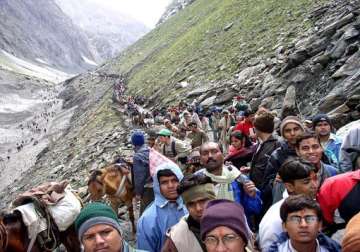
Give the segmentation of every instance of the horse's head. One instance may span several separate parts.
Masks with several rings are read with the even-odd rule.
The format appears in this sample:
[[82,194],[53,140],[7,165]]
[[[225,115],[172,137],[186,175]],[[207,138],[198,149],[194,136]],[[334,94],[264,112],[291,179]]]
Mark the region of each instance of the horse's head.
[[27,238],[27,231],[26,227],[23,223],[21,213],[17,211],[13,213],[7,214],[2,213],[0,219],[0,252],[4,252],[8,250],[13,251],[26,251],[29,241]]
[[103,171],[101,170],[96,170],[92,172],[89,178],[88,185],[88,190],[90,195],[90,199],[94,201],[99,200],[104,196],[105,192],[105,190],[102,179]]

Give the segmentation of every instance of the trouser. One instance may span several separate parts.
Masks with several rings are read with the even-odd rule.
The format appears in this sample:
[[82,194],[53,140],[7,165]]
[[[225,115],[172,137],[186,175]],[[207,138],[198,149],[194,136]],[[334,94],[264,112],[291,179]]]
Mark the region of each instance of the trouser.
[[153,188],[144,188],[144,190],[140,205],[140,217],[144,211],[149,204],[154,200],[154,195]]

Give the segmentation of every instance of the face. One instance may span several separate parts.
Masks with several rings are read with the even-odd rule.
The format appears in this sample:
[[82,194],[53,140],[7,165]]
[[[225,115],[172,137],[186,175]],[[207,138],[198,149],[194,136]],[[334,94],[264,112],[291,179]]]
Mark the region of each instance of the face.
[[191,120],[191,116],[187,114],[184,116],[184,118],[186,121],[190,121]]
[[284,229],[288,234],[291,240],[292,241],[297,243],[304,244],[310,243],[314,241],[321,230],[321,221],[318,220],[315,210],[311,209],[305,209],[295,212],[289,214],[287,219],[283,226]]
[[167,120],[164,124],[167,129],[171,129],[171,123],[168,121]]
[[160,191],[163,196],[168,200],[174,201],[178,198],[177,187],[179,184],[179,182],[176,176],[174,175],[172,176],[161,176],[159,179]]
[[192,125],[191,124],[190,129],[192,132],[196,132],[197,130],[197,126],[196,125]]
[[147,146],[153,147],[155,144],[156,139],[154,138],[149,138],[147,144],[149,145]]
[[323,151],[322,146],[320,145],[318,140],[314,138],[309,138],[301,141],[298,148],[296,148],[297,155],[315,165],[319,164],[322,157]]
[[109,225],[101,224],[93,226],[87,230],[84,234],[82,238],[82,243],[84,247],[84,252],[117,252],[121,251],[122,247],[122,238],[119,233],[116,229]]
[[192,218],[198,222],[200,222],[200,220],[203,214],[203,212],[207,203],[210,199],[206,198],[197,198],[187,203],[186,206],[189,212],[189,213],[192,217]]
[[309,177],[308,178],[300,179],[293,181],[293,183],[285,183],[286,188],[290,194],[294,194],[298,195],[299,194],[303,194],[315,199],[317,191],[319,186],[319,182],[316,173],[312,171]]
[[167,143],[168,137],[164,136],[159,136],[159,141],[162,143]]
[[223,113],[223,115],[226,119],[229,115],[228,113]]
[[244,147],[244,142],[235,137],[231,137],[231,142],[232,146],[236,148],[236,149],[240,149]]
[[289,123],[287,124],[286,124],[283,130],[283,137],[291,144],[295,144],[296,142],[296,138],[303,133],[303,131],[301,127],[297,124],[293,123]]
[[330,135],[331,129],[331,127],[329,123],[325,121],[320,121],[322,122],[317,123],[315,127],[315,133],[321,136],[326,136]]
[[251,114],[247,117],[245,117],[245,121],[248,122],[252,123],[254,120],[255,115],[253,114]]
[[201,148],[200,153],[200,161],[203,166],[210,172],[217,170],[222,168],[224,160],[224,157],[220,149],[218,144],[213,142],[212,142],[204,144]]
[[223,226],[219,226],[207,234],[205,238],[205,243],[207,251],[208,252],[241,252],[245,251],[245,245],[246,245],[242,238],[231,229],[227,227]]

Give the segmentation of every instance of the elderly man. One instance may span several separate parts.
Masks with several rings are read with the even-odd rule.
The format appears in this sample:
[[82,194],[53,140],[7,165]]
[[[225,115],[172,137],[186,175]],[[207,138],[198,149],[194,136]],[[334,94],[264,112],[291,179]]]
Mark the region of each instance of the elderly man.
[[79,239],[83,247],[83,252],[93,252],[97,251],[110,252],[137,252],[145,251],[132,249],[123,238],[122,231],[117,216],[112,208],[102,203],[95,202],[87,205],[83,208],[75,221],[75,228],[78,234]]
[[246,220],[243,207],[233,202],[226,200],[213,200],[208,203],[201,220],[201,237],[205,244],[208,252],[226,251],[229,252],[239,252],[250,251],[247,247],[251,235],[247,228]]

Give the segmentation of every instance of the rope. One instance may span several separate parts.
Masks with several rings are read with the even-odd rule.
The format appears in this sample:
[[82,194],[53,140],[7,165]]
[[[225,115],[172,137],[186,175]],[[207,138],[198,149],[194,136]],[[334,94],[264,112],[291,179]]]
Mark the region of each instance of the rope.
[[123,192],[125,188],[126,175],[125,177],[124,174],[117,190],[115,194],[116,197],[120,197],[120,196]]

